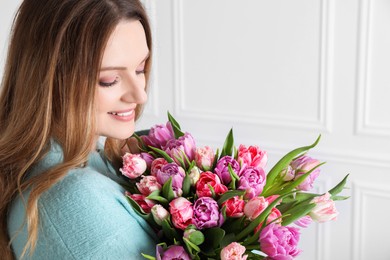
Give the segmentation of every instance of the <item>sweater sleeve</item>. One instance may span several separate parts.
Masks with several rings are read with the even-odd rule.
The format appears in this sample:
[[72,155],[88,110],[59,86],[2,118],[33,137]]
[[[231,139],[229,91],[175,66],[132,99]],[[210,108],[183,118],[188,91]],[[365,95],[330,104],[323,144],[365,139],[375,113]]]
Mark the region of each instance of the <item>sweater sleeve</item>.
[[[145,253],[151,255],[155,254],[156,237],[146,222],[136,214],[127,201],[120,185],[103,175],[88,167],[86,168],[73,170],[62,180],[42,195],[39,201],[39,237],[37,246],[31,259],[144,259],[140,253]],[[26,235],[18,235],[12,244],[16,255],[19,255],[25,244]],[[25,207],[18,201],[15,206],[20,208],[12,212],[24,211],[19,207]]]

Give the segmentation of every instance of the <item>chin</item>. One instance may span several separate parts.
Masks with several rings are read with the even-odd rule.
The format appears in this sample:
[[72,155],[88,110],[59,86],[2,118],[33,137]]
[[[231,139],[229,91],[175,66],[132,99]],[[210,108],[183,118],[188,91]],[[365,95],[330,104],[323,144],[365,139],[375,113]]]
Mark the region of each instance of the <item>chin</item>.
[[127,138],[131,137],[134,132],[134,130],[132,127],[131,129],[127,129],[123,131],[118,131],[118,129],[115,131],[104,132],[99,135],[104,136],[110,138],[121,140],[127,139]]

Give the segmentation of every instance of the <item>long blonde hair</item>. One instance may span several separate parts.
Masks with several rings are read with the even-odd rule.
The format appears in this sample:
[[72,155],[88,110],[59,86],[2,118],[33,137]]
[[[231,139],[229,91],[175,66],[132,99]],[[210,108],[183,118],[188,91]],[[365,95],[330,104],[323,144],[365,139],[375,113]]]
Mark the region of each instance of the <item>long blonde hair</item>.
[[[13,199],[27,189],[32,189],[26,204],[26,220],[29,239],[23,252],[34,250],[38,236],[38,210],[37,203],[40,195],[61,179],[71,169],[85,163],[96,140],[95,117],[95,100],[96,84],[103,53],[105,46],[112,31],[121,20],[135,19],[140,21],[144,28],[150,53],[152,49],[150,26],[142,4],[137,0],[24,0],[17,12],[13,25],[3,79],[1,85],[0,108],[0,256],[4,259],[14,259],[10,244],[10,238],[7,231],[7,212]],[[63,147],[64,162],[33,178],[26,178],[29,169],[41,159],[48,152],[51,137]],[[119,142],[114,140],[106,140],[110,159],[114,160],[119,154]],[[148,81],[150,58],[146,62],[146,77]],[[139,117],[141,106],[136,113]]]

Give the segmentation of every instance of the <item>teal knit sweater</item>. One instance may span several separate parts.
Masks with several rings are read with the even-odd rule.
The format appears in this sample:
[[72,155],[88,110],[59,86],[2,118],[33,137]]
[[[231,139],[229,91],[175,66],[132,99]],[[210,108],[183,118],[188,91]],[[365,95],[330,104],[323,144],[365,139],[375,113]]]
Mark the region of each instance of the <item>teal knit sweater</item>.
[[[143,219],[138,216],[127,201],[124,195],[124,190],[120,184],[121,180],[115,173],[112,167],[107,161],[101,148],[97,151],[92,152],[86,167],[72,170],[60,181],[41,196],[38,203],[39,215],[39,232],[37,246],[31,258],[27,255],[26,259],[144,259],[140,253],[145,253],[151,255],[155,254],[156,237],[153,231]],[[25,208],[22,200],[18,196],[11,206],[8,218],[8,231],[12,241],[12,248],[18,260],[27,241],[27,231],[24,219],[25,215]],[[53,142],[51,150],[45,158],[31,170],[31,175],[37,175],[61,162],[63,157],[62,151],[59,145]],[[25,198],[28,199],[28,193],[25,193]]]

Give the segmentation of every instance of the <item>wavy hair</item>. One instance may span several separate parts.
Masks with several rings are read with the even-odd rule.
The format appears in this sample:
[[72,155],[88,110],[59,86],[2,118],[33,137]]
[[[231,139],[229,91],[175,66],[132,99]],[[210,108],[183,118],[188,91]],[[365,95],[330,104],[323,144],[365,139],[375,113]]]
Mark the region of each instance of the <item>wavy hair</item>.
[[[95,96],[100,67],[104,50],[110,35],[120,21],[127,20],[138,20],[143,24],[150,53],[152,49],[151,32],[147,16],[141,3],[137,0],[24,0],[17,12],[13,24],[3,78],[1,83],[0,106],[0,252],[2,259],[14,259],[7,230],[7,213],[13,199],[28,189],[32,190],[25,204],[28,240],[23,253],[35,251],[38,235],[38,200],[40,196],[62,178],[69,170],[85,163],[96,141]],[[26,178],[29,169],[43,158],[48,151],[52,137],[62,146],[64,158],[62,163],[33,178]],[[107,139],[106,145],[108,157],[115,161],[119,154],[121,141]],[[148,83],[150,62],[150,57],[146,62],[146,78]],[[137,119],[141,111],[142,107],[137,108]]]

